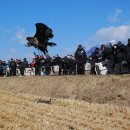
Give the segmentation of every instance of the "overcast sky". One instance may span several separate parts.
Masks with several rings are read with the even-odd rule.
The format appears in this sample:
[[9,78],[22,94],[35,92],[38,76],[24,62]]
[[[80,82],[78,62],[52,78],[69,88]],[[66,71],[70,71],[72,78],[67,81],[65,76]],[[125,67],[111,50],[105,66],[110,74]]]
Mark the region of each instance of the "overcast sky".
[[52,48],[50,46],[48,49],[51,56],[53,56],[57,53],[62,56],[66,55],[69,53],[73,54],[78,45],[78,44],[82,44],[86,49],[94,45],[102,43],[106,43],[112,40],[120,40],[125,43],[127,43],[127,40],[130,36],[130,0],[1,0],[0,7],[0,59],[5,60],[12,58],[22,58],[26,57],[29,59],[32,59],[34,50],[38,54],[42,54],[42,53],[33,48],[29,48],[25,47],[26,42],[27,42],[25,38],[28,36],[33,36],[35,33],[35,23],[39,22],[43,22],[51,28],[52,28],[54,34],[54,38],[49,41],[57,42],[57,46]]

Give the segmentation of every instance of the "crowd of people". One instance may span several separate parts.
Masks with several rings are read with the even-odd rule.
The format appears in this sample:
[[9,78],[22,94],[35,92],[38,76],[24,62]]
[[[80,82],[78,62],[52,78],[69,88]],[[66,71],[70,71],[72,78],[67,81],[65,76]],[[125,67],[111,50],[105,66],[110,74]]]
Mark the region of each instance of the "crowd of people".
[[[107,60],[109,64],[107,65],[106,65],[109,69],[108,73],[121,74],[126,73],[130,73],[130,39],[129,37],[127,45],[125,45],[119,41],[115,43],[115,42],[110,43],[110,47],[108,47],[104,44],[102,44],[100,48],[96,48],[95,50],[90,57],[91,69],[91,74],[95,74],[95,63],[102,62]],[[124,72],[123,69],[125,68],[127,71]],[[101,53],[100,54],[99,49],[101,49]]]
[[109,61],[109,65],[105,65],[110,67],[108,73],[122,74],[122,66],[129,68],[127,72],[130,73],[130,39],[128,39],[128,44],[126,45],[122,44],[120,41],[115,44],[111,44],[110,47],[108,47],[104,44],[102,44],[100,48],[95,48],[94,52],[88,57],[87,56],[86,52],[82,46],[83,45],[79,45],[77,49],[74,54],[75,55],[68,55],[62,58],[58,55],[57,55],[52,58],[47,53],[45,58],[43,55],[39,55],[41,56],[35,54],[35,58],[33,58],[31,63],[28,63],[28,62],[25,57],[23,60],[18,59],[14,60],[12,57],[8,62],[0,60],[0,76],[16,76],[17,74],[17,69],[21,70],[20,71],[20,75],[23,76],[26,68],[31,68],[33,72],[34,70],[35,75],[42,75],[44,72],[44,75],[50,75],[51,71],[54,73],[55,73],[54,68],[54,66],[58,66],[59,68],[58,72],[60,76],[61,75],[73,75],[77,74],[84,75],[85,73],[85,66],[86,62],[89,62],[91,65],[91,69],[90,74],[96,74],[95,69],[95,64],[99,62],[106,61],[106,60]]
[[75,56],[71,55],[68,55],[62,58],[57,54],[57,55],[52,58],[51,58],[49,54],[48,53],[45,57],[42,55],[38,55],[34,54],[35,56],[32,60],[32,62],[30,63],[24,58],[23,60],[17,59],[10,58],[12,59],[7,62],[7,63],[4,61],[0,61],[0,76],[16,76],[17,74],[17,69],[21,70],[20,71],[20,75],[23,76],[26,68],[31,68],[33,72],[34,71],[35,75],[41,75],[41,73],[45,75],[50,75],[50,74],[52,70],[54,74],[55,72],[53,66],[59,66],[59,75],[63,75],[80,74],[85,74],[85,66],[87,58],[86,52],[85,51],[82,46],[83,45],[79,45],[78,48],[75,53]]

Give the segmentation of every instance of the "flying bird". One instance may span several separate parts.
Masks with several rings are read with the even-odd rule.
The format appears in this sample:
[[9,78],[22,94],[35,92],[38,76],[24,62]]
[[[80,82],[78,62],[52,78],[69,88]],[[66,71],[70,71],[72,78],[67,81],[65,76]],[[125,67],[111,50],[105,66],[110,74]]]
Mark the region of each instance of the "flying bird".
[[54,34],[53,36],[52,29],[50,28],[46,25],[42,23],[37,23],[35,24],[36,28],[36,32],[34,36],[32,37],[28,37],[26,38],[28,42],[26,46],[28,47],[32,46],[38,49],[44,53],[45,54],[49,53],[48,52],[47,47],[50,46],[56,46],[57,44],[52,42],[48,42],[49,40],[53,38]]

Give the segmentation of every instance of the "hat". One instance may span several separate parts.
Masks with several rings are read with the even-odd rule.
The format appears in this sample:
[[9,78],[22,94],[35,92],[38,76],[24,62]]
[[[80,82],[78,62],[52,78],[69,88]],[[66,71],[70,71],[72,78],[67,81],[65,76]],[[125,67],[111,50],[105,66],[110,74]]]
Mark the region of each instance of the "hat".
[[116,45],[118,43],[114,40],[113,40],[109,42],[112,47]]
[[78,48],[82,48],[82,45],[78,45]]
[[25,61],[26,61],[26,58],[22,59]]
[[99,48],[96,47],[95,50],[99,51]]
[[105,44],[101,44],[101,49],[105,48]]
[[119,45],[122,44],[121,41],[117,41],[118,46]]

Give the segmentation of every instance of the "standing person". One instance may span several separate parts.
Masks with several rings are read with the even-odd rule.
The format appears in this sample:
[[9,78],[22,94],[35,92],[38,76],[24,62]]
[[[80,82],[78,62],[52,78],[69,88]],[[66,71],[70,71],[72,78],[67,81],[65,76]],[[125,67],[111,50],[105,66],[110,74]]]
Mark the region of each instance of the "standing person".
[[32,59],[31,67],[32,71],[32,75],[35,75],[35,58]]
[[67,57],[66,55],[63,59],[63,75],[68,75],[69,69],[69,54]]
[[95,48],[95,50],[90,57],[91,71],[89,72],[93,75],[94,74],[95,75],[96,74],[95,69],[95,63],[98,63],[99,61],[99,48]]
[[15,61],[13,60],[15,59],[11,59],[10,66],[10,75],[12,76],[16,76],[16,70],[17,66]]
[[25,57],[21,63],[20,72],[22,76],[24,76],[25,68],[28,68],[29,65],[27,60],[26,59]]
[[115,51],[115,74],[122,74],[123,72],[123,67],[122,62],[126,60],[125,58],[126,56],[125,57],[126,53],[125,48],[124,43],[123,45],[120,41],[117,43],[117,47]]
[[45,73],[46,75],[50,75],[51,69],[51,61],[52,59],[48,53],[46,56],[46,57],[44,65],[45,67]]
[[7,63],[6,76],[9,77],[10,75],[10,61],[9,59]]
[[6,75],[7,66],[6,61],[4,61],[2,62],[3,68],[3,76],[7,76]]
[[114,46],[111,45],[110,47],[106,47],[106,45],[102,44],[101,47],[101,51],[102,61],[110,60],[109,61],[107,65],[108,71],[107,73],[114,73],[115,69],[115,50]]
[[107,47],[105,46],[107,45],[102,44],[101,47],[101,49],[102,61],[109,60],[111,59],[112,49]]
[[0,77],[3,77],[3,65],[1,59],[0,62]]
[[54,55],[53,63],[54,61],[54,65],[58,65],[59,67],[59,75],[61,75],[61,73],[63,66],[62,58],[61,58],[57,53],[55,57]]
[[41,75],[40,60],[40,59],[39,55],[35,55],[35,75]]
[[130,37],[128,40],[128,43],[125,48],[126,48],[126,59],[128,67],[128,73],[130,73]]
[[77,65],[77,74],[82,74],[80,75],[85,74],[85,66],[87,58],[86,52],[85,51],[82,46],[83,45],[78,45],[78,47],[75,53],[75,58]]
[[69,73],[70,75],[73,74],[75,75],[76,73],[76,63],[75,59],[73,55],[70,55],[69,60]]
[[45,73],[45,69],[44,64],[45,60],[43,55],[41,55],[40,58],[40,65],[41,75],[44,75]]

